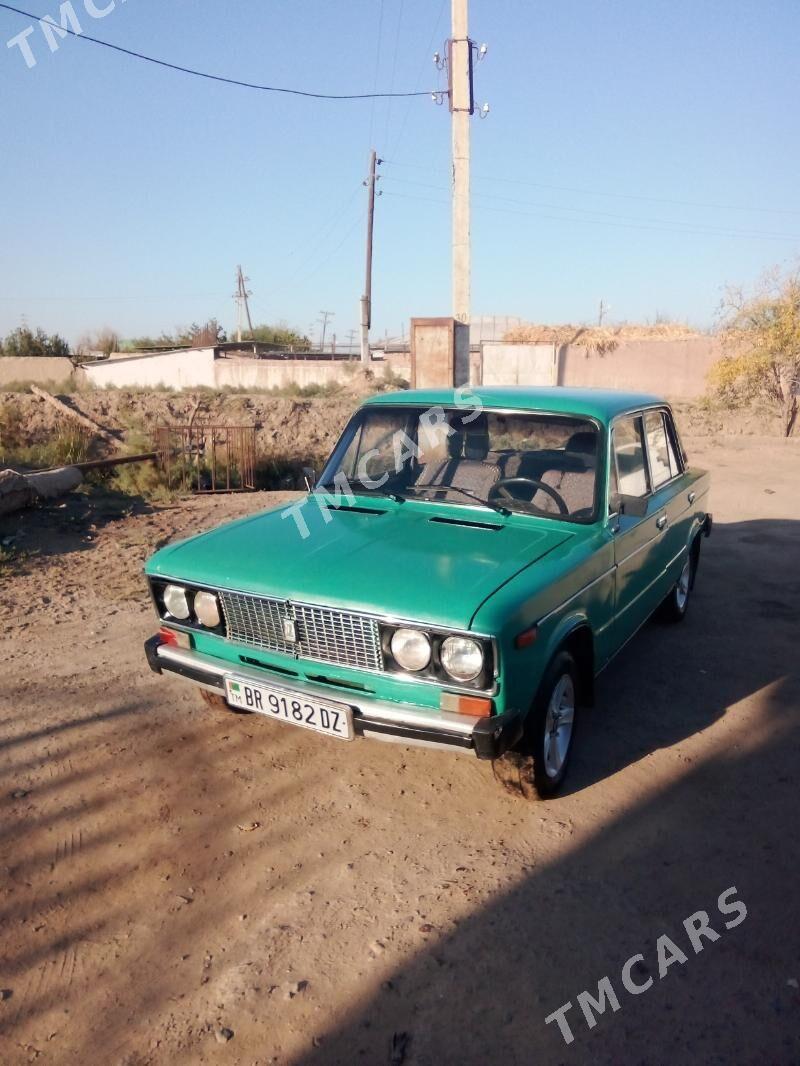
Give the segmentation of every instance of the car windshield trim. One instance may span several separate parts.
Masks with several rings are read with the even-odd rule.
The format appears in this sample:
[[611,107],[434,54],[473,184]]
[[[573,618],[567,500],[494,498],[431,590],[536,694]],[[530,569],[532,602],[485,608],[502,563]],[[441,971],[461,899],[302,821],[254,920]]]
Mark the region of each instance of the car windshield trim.
[[[527,419],[541,423],[579,423],[581,427],[596,434],[596,463],[591,507],[580,508],[584,513],[568,514],[552,513],[527,504],[525,500],[511,500],[496,507],[489,500],[454,485],[456,492],[465,497],[462,505],[486,508],[503,515],[515,515],[585,526],[597,523],[602,513],[601,498],[604,490],[608,457],[608,426],[598,416],[581,412],[544,410],[540,408],[515,408],[486,405],[479,410],[482,415]],[[354,443],[357,449],[362,446],[364,426],[370,417],[396,415],[399,423],[394,432],[404,433],[416,442],[418,427],[414,422],[431,409],[427,405],[398,399],[391,403],[366,403],[355,411],[325,463],[319,484],[326,491],[336,491],[335,476],[344,471],[343,462]],[[427,486],[399,484],[395,487],[368,486],[354,472],[346,476],[350,492],[358,494],[383,496],[401,502],[405,499],[448,506],[458,505],[458,501],[444,491],[441,499],[432,499]],[[443,403],[440,408],[448,417],[469,415],[472,409],[467,404]],[[434,486],[443,490],[450,486]]]

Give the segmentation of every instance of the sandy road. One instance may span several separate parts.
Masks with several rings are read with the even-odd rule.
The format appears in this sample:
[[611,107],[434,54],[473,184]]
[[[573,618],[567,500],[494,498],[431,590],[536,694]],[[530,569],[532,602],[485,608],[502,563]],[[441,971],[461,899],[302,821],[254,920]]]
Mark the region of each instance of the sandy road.
[[[139,574],[143,558],[164,539],[264,505],[264,498],[197,499],[175,509],[123,516],[87,512],[79,500],[55,512],[2,521],[0,538],[25,529],[17,544],[35,553],[20,572],[2,575],[2,686],[0,716],[0,1063],[389,1063],[392,1037],[407,1063],[787,1063],[800,1061],[800,976],[797,803],[800,778],[800,447],[740,438],[689,443],[692,459],[714,471],[715,536],[706,544],[695,599],[683,627],[648,626],[600,680],[598,706],[584,716],[568,792],[557,801],[529,804],[501,791],[487,766],[467,757],[364,742],[344,746],[258,718],[210,713],[181,681],[151,676],[140,649],[154,622]],[[621,1005],[587,1029],[576,996],[609,974]],[[696,956],[680,923],[704,907],[722,935]],[[738,927],[725,931],[715,901],[734,884],[749,913]],[[667,932],[688,956],[658,980],[655,940]],[[619,970],[635,952],[643,955],[636,980],[655,984],[637,997],[623,990]],[[569,1000],[575,1039],[569,1046],[543,1018]]]

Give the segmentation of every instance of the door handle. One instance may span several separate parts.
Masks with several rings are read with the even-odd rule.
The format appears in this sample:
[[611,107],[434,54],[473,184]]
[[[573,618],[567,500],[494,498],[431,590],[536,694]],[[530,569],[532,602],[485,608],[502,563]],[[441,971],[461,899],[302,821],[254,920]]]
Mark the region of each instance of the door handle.
[[656,524],[658,530],[663,530],[667,524],[668,519],[666,513],[657,519]]
[[688,495],[688,501],[691,505],[693,503],[696,497],[696,493],[694,491],[690,491]]

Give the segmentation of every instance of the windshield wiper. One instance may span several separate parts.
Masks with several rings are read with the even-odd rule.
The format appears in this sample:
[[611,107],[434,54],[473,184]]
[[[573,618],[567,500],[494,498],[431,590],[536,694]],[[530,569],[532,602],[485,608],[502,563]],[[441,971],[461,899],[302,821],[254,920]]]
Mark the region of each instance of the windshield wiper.
[[[373,495],[388,498],[395,502],[401,503],[405,501],[405,497],[393,491],[389,491],[376,487],[368,487],[359,482],[349,485],[349,491],[354,494],[369,495]],[[326,491],[337,491],[337,486],[334,484],[321,484],[318,487]]]
[[410,486],[404,491],[411,492],[425,492],[454,491],[487,508],[504,515],[508,515],[513,512],[499,504],[484,499],[468,490],[455,485],[427,485],[425,486]]

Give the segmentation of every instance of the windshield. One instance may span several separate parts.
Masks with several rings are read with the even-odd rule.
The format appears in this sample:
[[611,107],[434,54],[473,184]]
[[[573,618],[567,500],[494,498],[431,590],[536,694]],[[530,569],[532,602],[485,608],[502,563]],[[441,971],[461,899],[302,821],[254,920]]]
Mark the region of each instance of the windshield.
[[583,522],[592,521],[595,515],[599,437],[597,425],[585,419],[538,413],[504,413],[472,408],[366,407],[355,414],[319,479],[321,488],[346,490],[459,504],[488,506],[501,511],[510,511]]

